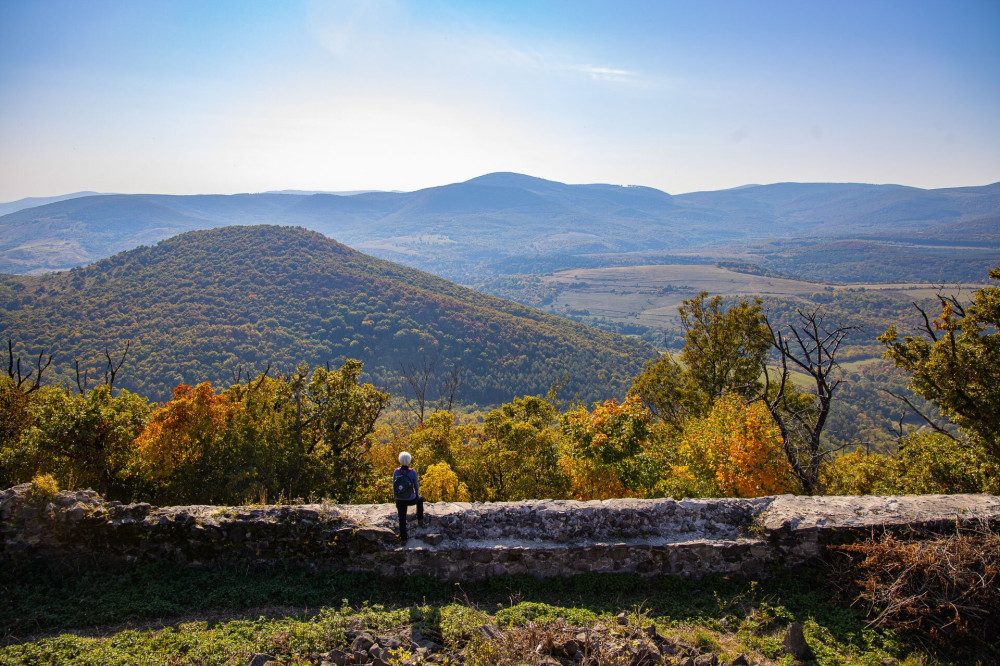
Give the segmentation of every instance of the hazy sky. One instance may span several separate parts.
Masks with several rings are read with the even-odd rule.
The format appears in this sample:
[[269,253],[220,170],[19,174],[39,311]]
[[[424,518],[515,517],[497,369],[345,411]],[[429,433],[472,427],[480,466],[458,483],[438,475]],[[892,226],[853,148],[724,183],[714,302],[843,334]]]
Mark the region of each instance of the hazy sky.
[[413,189],[463,180],[492,171],[515,171],[566,182],[640,183],[674,193],[782,181],[856,181],[932,187],[985,184],[1000,180],[1000,1],[758,0],[667,2],[526,1],[456,2],[371,0],[226,2],[219,0],[96,1],[0,0],[0,201],[83,190],[178,193],[260,191],[274,189]]

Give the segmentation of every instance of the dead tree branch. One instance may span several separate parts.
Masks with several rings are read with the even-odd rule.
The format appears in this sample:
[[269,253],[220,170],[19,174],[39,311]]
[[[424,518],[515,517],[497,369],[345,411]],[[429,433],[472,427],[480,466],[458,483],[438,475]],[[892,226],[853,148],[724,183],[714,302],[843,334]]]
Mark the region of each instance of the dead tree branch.
[[[763,401],[779,429],[784,451],[793,472],[807,494],[815,492],[821,464],[835,450],[823,448],[822,434],[831,410],[833,398],[842,381],[836,373],[839,368],[837,354],[847,335],[858,327],[842,326],[830,329],[825,326],[821,312],[817,309],[807,313],[798,310],[801,325],[787,325],[787,331],[775,330],[770,321],[765,320],[771,340],[772,349],[777,352],[780,369],[776,387],[772,382],[768,367],[764,367],[764,388],[758,399]],[[811,400],[804,400],[800,394],[793,399],[789,386],[789,368],[790,364],[811,378],[814,388]]]
[[15,382],[17,389],[21,390],[24,385],[34,376],[34,381],[23,391],[27,394],[40,389],[42,377],[44,370],[48,368],[52,361],[51,354],[43,364],[44,352],[39,353],[34,370],[30,370],[25,373],[22,371],[21,358],[14,355],[13,350],[13,342],[11,338],[8,338],[8,354],[7,373],[9,378]]
[[131,340],[126,340],[125,348],[122,353],[120,358],[116,364],[111,356],[110,351],[106,348],[104,352],[106,360],[106,365],[104,373],[104,380],[110,391],[113,391],[114,383],[118,373],[125,361],[130,348]]
[[403,378],[413,393],[413,402],[404,397],[407,407],[418,417],[418,424],[423,424],[425,416],[430,381],[434,374],[434,370],[438,357],[429,357],[424,353],[421,364],[404,364],[400,362],[400,372]]
[[[930,427],[936,432],[946,436],[957,442],[961,441],[945,429],[940,426],[936,423],[922,411],[909,399],[904,395],[895,393],[893,391],[883,388],[878,388],[877,390],[905,404],[912,412],[923,420]],[[902,425],[900,421],[900,440],[902,437]]]

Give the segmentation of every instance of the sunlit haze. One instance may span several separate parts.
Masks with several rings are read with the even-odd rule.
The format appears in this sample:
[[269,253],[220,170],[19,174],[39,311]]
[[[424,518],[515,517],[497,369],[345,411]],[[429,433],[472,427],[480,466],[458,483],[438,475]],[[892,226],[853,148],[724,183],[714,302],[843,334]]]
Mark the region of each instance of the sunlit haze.
[[304,190],[412,189],[458,181],[495,171],[513,171],[570,183],[599,182],[648,185],[674,193],[783,181],[897,183],[925,188],[985,184],[1000,180],[1000,2],[984,1],[704,2],[409,2],[346,0],[327,2],[76,2],[2,0],[0,4],[0,201],[78,191],[187,193]]

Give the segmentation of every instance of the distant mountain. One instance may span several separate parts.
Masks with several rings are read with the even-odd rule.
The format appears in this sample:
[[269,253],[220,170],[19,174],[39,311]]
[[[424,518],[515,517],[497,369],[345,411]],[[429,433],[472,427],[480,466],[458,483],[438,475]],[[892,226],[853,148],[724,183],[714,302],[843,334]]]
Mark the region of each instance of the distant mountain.
[[324,194],[330,194],[342,196],[347,196],[366,193],[382,191],[383,190],[356,190],[338,191],[316,190],[307,190],[287,189],[285,190],[272,190],[264,192],[266,194],[288,194],[301,195]]
[[932,190],[892,185],[779,183],[673,196],[653,188],[599,184],[571,185],[513,173],[492,173],[464,182],[410,192],[367,192],[353,195],[290,193],[184,196],[152,195],[119,195],[83,197],[18,211],[0,218],[0,272],[29,273],[73,266],[190,230],[238,224],[276,224],[305,226],[375,255],[431,271],[469,285],[487,263],[503,258],[686,251],[788,239],[921,238],[921,242],[952,241],[966,223],[976,228],[977,242],[1000,249],[1000,185]]
[[0,272],[21,273],[62,270],[167,238],[189,230],[213,228],[234,224],[258,224],[280,217],[286,207],[306,197],[276,194],[242,195],[97,195],[55,202],[0,217]]
[[[127,251],[83,268],[41,276],[4,276],[0,283],[0,336],[24,344],[25,354],[53,353],[62,373],[51,376],[68,382],[72,359],[83,358],[92,378],[101,372],[100,351],[121,349],[126,339],[133,340],[128,362],[117,385],[162,400],[178,384],[205,381],[228,385],[239,367],[289,372],[297,363],[339,363],[345,356],[360,359],[373,382],[400,391],[402,367],[421,369],[435,362],[428,395],[436,397],[438,382],[453,368],[460,368],[462,380],[456,398],[465,403],[494,404],[520,395],[544,393],[553,384],[565,381],[563,396],[594,400],[622,394],[654,350],[643,342],[590,328],[540,311],[466,289],[429,274],[362,254],[315,232],[293,227],[247,226],[189,232],[151,246]],[[150,211],[153,202],[130,198]]]
[[1000,205],[1000,191],[994,186],[956,190],[929,190],[893,185],[779,183],[717,192],[692,193],[676,197],[678,203],[695,208],[707,209],[748,231],[757,231],[762,224],[769,224],[773,234],[817,235],[832,236],[863,232],[912,230],[934,223],[967,220],[997,210]]
[[69,194],[47,197],[29,197],[10,202],[6,202],[0,203],[0,216],[8,214],[20,210],[44,205],[50,203],[76,198],[98,194],[97,192],[89,191],[82,191]]

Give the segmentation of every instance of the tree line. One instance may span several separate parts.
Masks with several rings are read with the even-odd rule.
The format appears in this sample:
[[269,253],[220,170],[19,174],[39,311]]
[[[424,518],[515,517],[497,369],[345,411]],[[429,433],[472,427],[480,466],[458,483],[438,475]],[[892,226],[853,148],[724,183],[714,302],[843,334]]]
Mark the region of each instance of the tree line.
[[[752,496],[785,493],[852,493],[998,492],[1000,481],[1000,285],[978,289],[968,303],[942,293],[936,312],[917,306],[922,326],[905,336],[892,326],[879,337],[886,358],[908,377],[909,388],[925,402],[897,396],[924,426],[897,429],[894,449],[879,451],[838,441],[827,433],[845,377],[837,355],[850,327],[828,323],[821,310],[797,312],[798,322],[779,325],[767,320],[759,300],[731,304],[703,293],[680,306],[686,341],[678,358],[663,354],[635,377],[627,395],[590,404],[560,400],[558,385],[545,396],[524,396],[487,411],[456,413],[448,401],[431,404],[423,392],[432,378],[429,361],[402,368],[412,388],[409,419],[389,409],[389,394],[361,381],[362,363],[350,359],[337,368],[300,366],[290,373],[236,371],[227,387],[177,385],[171,399],[160,404],[115,386],[129,350],[105,350],[105,370],[92,378],[77,369],[75,385],[43,382],[52,357],[21,358],[12,340],[8,343],[5,374],[0,376],[0,487],[36,479],[65,488],[92,487],[110,499],[160,503],[236,503],[328,498],[337,502],[385,502],[391,499],[388,479],[400,450],[409,449],[421,474],[422,492],[431,501],[505,501],[534,498],[604,499],[613,497]],[[461,372],[453,365],[443,383],[460,382]],[[989,275],[1000,282],[1000,266]]]

